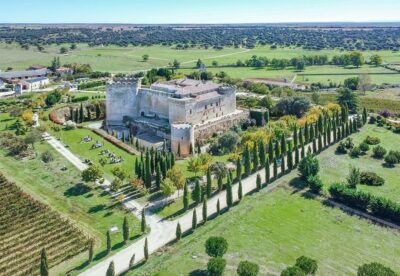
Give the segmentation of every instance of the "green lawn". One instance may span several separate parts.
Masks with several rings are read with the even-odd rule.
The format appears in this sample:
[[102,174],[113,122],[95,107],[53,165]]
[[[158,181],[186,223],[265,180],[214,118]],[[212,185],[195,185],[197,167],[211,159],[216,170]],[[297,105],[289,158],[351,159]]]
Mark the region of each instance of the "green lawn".
[[9,130],[16,121],[16,118],[12,117],[7,113],[0,113],[0,131],[2,131]]
[[[399,179],[400,167],[398,164],[395,168],[387,168],[383,166],[384,161],[371,158],[373,145],[370,150],[366,155],[359,158],[352,158],[348,155],[336,155],[335,152],[337,146],[333,146],[320,154],[319,157],[321,168],[321,174],[322,180],[326,183],[325,188],[328,188],[330,183],[335,182],[345,182],[351,166],[358,168],[362,171],[370,171],[376,173],[385,179],[385,184],[379,187],[375,187],[363,185],[358,186],[359,189],[368,191],[376,195],[387,197],[400,203],[400,183]],[[386,129],[385,128],[367,124],[359,133],[354,134],[350,137],[354,138],[354,143],[357,147],[367,136],[379,137],[381,141],[380,145],[384,147],[387,151],[392,150],[399,150],[400,140],[400,135]]]
[[[0,150],[0,171],[4,173],[9,180],[13,181],[32,196],[50,206],[64,216],[70,219],[88,234],[96,240],[96,245],[95,260],[98,261],[106,247],[105,234],[110,227],[116,226],[121,230],[124,216],[128,217],[132,227],[131,239],[140,233],[139,227],[139,221],[130,213],[124,209],[116,200],[111,198],[108,194],[98,187],[90,186],[87,188],[79,189],[78,183],[81,183],[80,173],[73,165],[68,162],[49,145],[43,142],[35,145],[35,149],[39,155],[35,158],[30,160],[18,161],[12,157],[6,156],[4,152]],[[84,253],[71,260],[66,262],[55,268],[54,274],[65,274],[66,271],[78,267],[87,260],[87,253]],[[122,247],[122,232],[112,234],[112,243],[115,251]],[[50,151],[54,157],[54,161],[47,164],[41,161],[40,154],[45,151]],[[67,167],[66,171],[60,170],[63,166]]]
[[[247,197],[237,206],[227,213],[199,228],[195,233],[184,238],[179,242],[164,249],[162,255],[152,256],[146,264],[139,268],[127,273],[127,275],[186,275],[197,270],[204,270],[209,257],[205,254],[204,243],[209,236],[222,236],[227,239],[229,246],[228,252],[225,256],[227,263],[226,275],[234,275],[239,262],[243,260],[250,260],[260,265],[260,275],[277,275],[287,266],[293,265],[297,257],[305,255],[317,260],[319,268],[317,275],[354,275],[358,266],[364,263],[376,261],[391,267],[396,271],[400,272],[400,264],[397,259],[400,254],[400,241],[398,232],[372,224],[355,216],[349,216],[338,209],[334,209],[323,205],[318,201],[306,198],[285,188],[280,188],[269,193],[264,190],[259,193]],[[280,184],[286,183],[296,176],[296,171],[279,180]]]

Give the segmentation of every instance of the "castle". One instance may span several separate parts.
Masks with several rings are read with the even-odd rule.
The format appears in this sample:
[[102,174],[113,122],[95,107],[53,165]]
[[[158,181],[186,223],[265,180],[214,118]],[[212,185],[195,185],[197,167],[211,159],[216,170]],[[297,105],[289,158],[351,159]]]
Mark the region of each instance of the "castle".
[[119,78],[107,84],[106,109],[106,116],[105,127],[109,129],[126,131],[127,130],[137,138],[143,146],[157,147],[163,141],[170,141],[172,151],[176,153],[180,147],[181,156],[189,156],[191,148],[195,149],[195,144],[202,141],[215,133],[224,131],[239,123],[242,118],[247,118],[247,112],[236,109],[236,87],[217,84],[210,81],[203,81],[188,79],[180,79],[154,84],[147,88],[141,87],[141,78]]

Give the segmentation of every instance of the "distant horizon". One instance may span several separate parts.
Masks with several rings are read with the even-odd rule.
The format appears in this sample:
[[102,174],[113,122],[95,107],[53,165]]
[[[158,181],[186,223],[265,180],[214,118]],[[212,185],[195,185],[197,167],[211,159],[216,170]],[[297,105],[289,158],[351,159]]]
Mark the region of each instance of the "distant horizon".
[[1,13],[3,24],[140,24],[162,25],[169,24],[275,24],[352,22],[359,23],[367,23],[400,22],[400,1],[396,0],[323,0],[305,0],[301,1],[291,0],[274,1],[262,0],[221,0],[217,1],[211,0],[196,1],[184,0],[172,0],[168,1],[158,0],[149,1],[143,0],[116,0],[112,1],[104,0],[73,0],[56,2],[49,0],[21,0],[17,2],[9,1],[2,3],[2,11],[9,11]]

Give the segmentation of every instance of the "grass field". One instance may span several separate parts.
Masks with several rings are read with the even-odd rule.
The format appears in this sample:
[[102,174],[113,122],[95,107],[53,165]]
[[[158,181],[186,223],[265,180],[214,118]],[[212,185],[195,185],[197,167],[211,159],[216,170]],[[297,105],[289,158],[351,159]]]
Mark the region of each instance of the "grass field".
[[[176,58],[183,67],[193,67],[199,57],[209,67],[214,60],[221,65],[235,64],[238,59],[244,61],[254,55],[271,58],[287,58],[300,57],[304,55],[326,54],[330,57],[342,53],[337,50],[329,50],[313,51],[300,48],[280,48],[273,50],[268,46],[259,46],[253,49],[227,48],[220,50],[197,48],[191,48],[187,50],[177,50],[170,46],[128,47],[109,46],[105,47],[90,47],[84,44],[79,44],[77,50],[71,51],[65,55],[60,55],[59,51],[62,45],[46,46],[44,52],[39,52],[35,47],[25,50],[14,44],[9,45],[2,43],[0,47],[0,69],[4,70],[9,67],[16,69],[24,69],[33,64],[41,64],[49,66],[54,56],[59,56],[62,64],[75,63],[86,63],[91,65],[94,70],[115,72],[130,72],[166,66]],[[209,71],[219,71],[223,70],[233,77],[277,77],[293,75],[293,71],[287,70],[269,71],[265,69],[243,68],[210,68]],[[400,52],[382,51],[364,51],[367,61],[373,53],[379,53],[385,62],[400,62]],[[319,72],[332,73],[342,73],[351,71],[338,67],[325,66],[307,68],[305,73]],[[304,76],[304,81],[314,82],[319,81],[329,82],[328,78],[334,82],[343,82],[344,76]],[[372,75],[372,80],[377,83],[396,81],[396,75]],[[358,74],[362,72],[392,72],[381,68],[369,68],[365,66],[361,69],[351,70],[352,74]],[[148,62],[143,62],[142,57],[145,53],[151,57]],[[303,81],[300,77],[297,81]]]
[[[100,188],[94,187],[80,189],[79,183],[81,183],[80,173],[73,165],[68,162],[46,143],[39,143],[34,147],[38,153],[37,157],[30,160],[18,161],[12,157],[6,156],[2,150],[0,153],[0,171],[35,198],[47,204],[64,216],[69,218],[88,234],[96,239],[96,260],[101,257],[106,245],[105,240],[105,233],[111,226],[117,226],[121,230],[124,216],[128,217],[132,227],[132,236],[139,234],[139,222],[133,215],[121,207],[119,203]],[[56,268],[58,272],[62,273],[77,266],[87,259],[87,253],[78,258],[61,266]],[[45,151],[50,151],[54,157],[54,161],[47,164],[43,163],[40,158],[40,154]],[[120,232],[112,235],[114,249],[117,250],[121,247],[122,236]],[[66,171],[60,170],[63,166],[67,167]]]
[[[229,246],[227,254],[223,257],[227,260],[227,267],[225,275],[234,275],[239,262],[243,260],[250,260],[260,265],[260,275],[277,275],[287,266],[293,265],[297,257],[305,255],[317,260],[319,268],[317,275],[354,275],[358,266],[364,263],[376,261],[391,267],[396,271],[400,272],[400,265],[398,261],[400,241],[398,232],[377,226],[354,216],[350,216],[337,209],[325,206],[318,201],[307,199],[285,188],[280,188],[269,193],[265,191],[246,197],[239,205],[227,213],[199,228],[195,233],[184,238],[178,243],[163,249],[163,255],[152,256],[148,262],[139,268],[127,273],[127,275],[196,275],[196,271],[205,270],[209,257],[205,254],[204,243],[209,236],[221,236],[227,239]],[[296,171],[279,180],[281,184],[286,183],[296,176]]]
[[[336,155],[335,152],[336,146],[333,146],[320,154],[318,157],[321,165],[321,174],[322,180],[326,183],[325,188],[327,189],[330,183],[346,181],[345,179],[349,172],[350,167],[354,167],[358,168],[362,171],[369,171],[374,172],[385,179],[385,184],[379,187],[375,187],[363,185],[358,186],[359,189],[368,191],[373,194],[389,198],[400,203],[400,187],[399,174],[400,170],[398,165],[394,168],[387,168],[383,166],[384,161],[375,159],[371,156],[373,145],[365,156],[361,156],[358,158],[352,158],[348,155]],[[388,152],[391,150],[398,150],[398,146],[400,145],[400,135],[386,129],[385,128],[367,124],[360,132],[352,135],[353,140],[355,145],[358,146],[367,136],[378,137],[381,141],[380,145],[384,147]]]

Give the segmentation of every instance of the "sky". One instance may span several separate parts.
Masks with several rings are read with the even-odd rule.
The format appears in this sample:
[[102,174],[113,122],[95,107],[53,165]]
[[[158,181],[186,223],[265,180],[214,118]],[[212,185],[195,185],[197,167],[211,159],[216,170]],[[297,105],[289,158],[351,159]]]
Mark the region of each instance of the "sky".
[[400,0],[194,0],[66,0],[62,1],[52,0],[0,0],[0,23],[130,23],[145,24],[190,23],[269,23],[292,22],[375,22],[400,21]]

